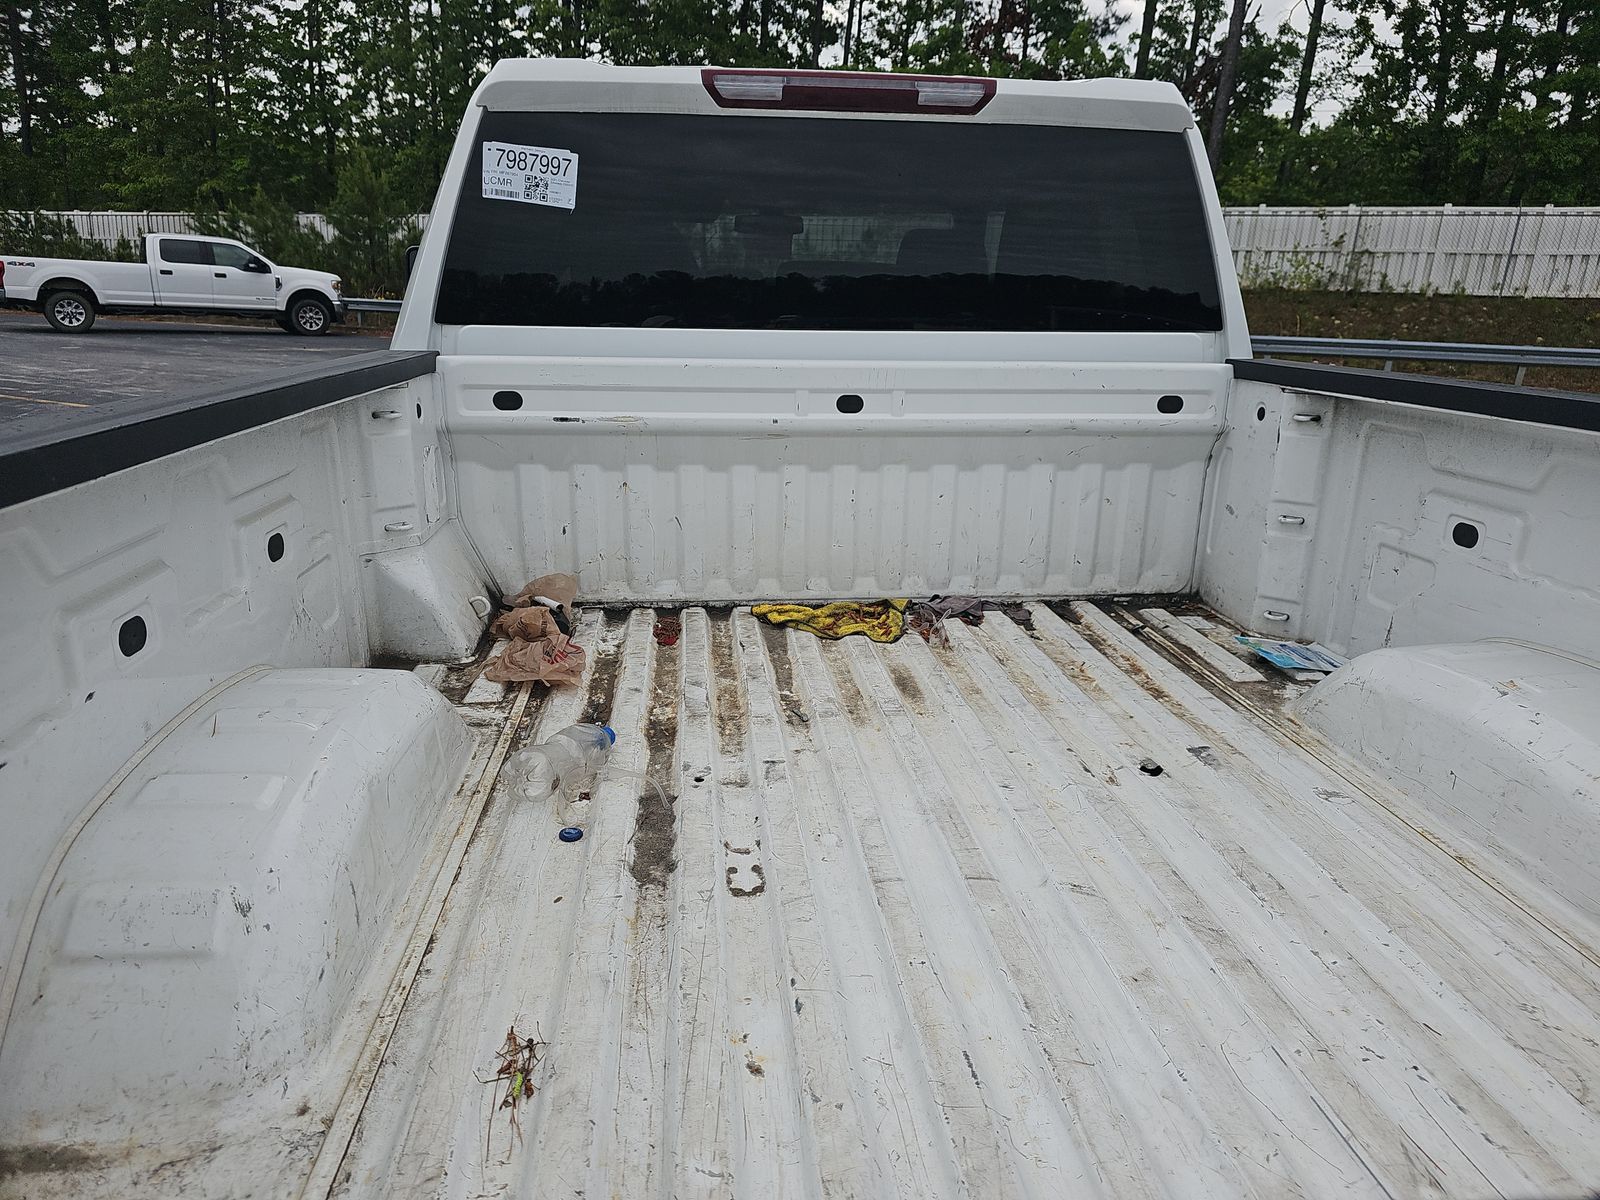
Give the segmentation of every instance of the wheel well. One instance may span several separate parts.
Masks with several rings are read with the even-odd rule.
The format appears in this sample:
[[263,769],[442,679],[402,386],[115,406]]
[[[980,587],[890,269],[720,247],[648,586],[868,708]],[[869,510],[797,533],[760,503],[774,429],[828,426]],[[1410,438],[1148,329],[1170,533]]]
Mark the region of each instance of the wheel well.
[[45,299],[53,292],[62,291],[71,291],[85,294],[98,307],[100,302],[93,289],[87,283],[68,277],[58,277],[50,280],[41,286],[37,293],[37,299],[42,308]]
[[326,294],[314,288],[302,288],[292,292],[285,302],[283,309],[284,314],[288,313],[299,300],[307,297],[317,299],[327,306],[331,313],[334,307],[332,299]]

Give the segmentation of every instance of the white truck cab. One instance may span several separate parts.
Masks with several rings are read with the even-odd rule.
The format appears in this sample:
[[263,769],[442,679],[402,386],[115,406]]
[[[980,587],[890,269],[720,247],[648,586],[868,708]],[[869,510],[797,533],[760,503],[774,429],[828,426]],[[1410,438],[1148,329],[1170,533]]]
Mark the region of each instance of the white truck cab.
[[144,235],[144,264],[0,255],[0,304],[39,310],[59,332],[87,332],[100,312],[172,312],[272,317],[286,331],[311,336],[323,334],[346,313],[340,278],[332,273],[275,264],[245,244],[230,238],[160,233]]
[[688,356],[763,356],[777,347],[813,362],[830,359],[1221,362],[1250,351],[1244,315],[1203,145],[1185,102],[1171,85],[1113,79],[1067,82],[1005,81],[724,68],[620,68],[585,62],[512,60],[493,68],[475,96],[446,169],[393,344],[463,355],[496,350],[645,353],[663,347]]

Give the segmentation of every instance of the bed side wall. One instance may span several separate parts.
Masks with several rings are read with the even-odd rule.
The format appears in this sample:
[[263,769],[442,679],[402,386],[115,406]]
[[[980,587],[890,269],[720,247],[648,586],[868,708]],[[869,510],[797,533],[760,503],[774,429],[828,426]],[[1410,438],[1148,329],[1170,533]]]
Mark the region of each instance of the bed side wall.
[[1229,421],[1208,486],[1199,560],[1200,591],[1206,600],[1248,629],[1322,643],[1351,655],[1386,647],[1513,637],[1600,661],[1600,558],[1591,552],[1600,513],[1600,434],[1376,400],[1285,389],[1272,384],[1238,379],[1230,396]]

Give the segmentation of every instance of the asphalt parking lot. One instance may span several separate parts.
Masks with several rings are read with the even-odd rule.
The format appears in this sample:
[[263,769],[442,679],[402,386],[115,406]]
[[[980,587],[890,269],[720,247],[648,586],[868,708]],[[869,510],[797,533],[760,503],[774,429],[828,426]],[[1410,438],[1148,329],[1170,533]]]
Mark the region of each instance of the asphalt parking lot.
[[69,429],[86,414],[106,415],[124,401],[187,395],[224,383],[340,357],[388,348],[388,338],[341,329],[320,339],[289,335],[272,325],[181,323],[102,317],[88,334],[66,335],[54,332],[38,313],[0,312],[0,441],[19,435]]

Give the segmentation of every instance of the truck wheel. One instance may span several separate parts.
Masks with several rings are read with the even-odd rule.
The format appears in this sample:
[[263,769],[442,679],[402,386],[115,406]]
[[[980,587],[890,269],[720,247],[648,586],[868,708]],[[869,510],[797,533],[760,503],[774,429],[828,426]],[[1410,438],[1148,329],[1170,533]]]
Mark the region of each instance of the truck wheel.
[[44,301],[43,310],[49,325],[58,332],[71,333],[87,332],[95,323],[96,313],[92,300],[83,293],[68,291],[59,291],[50,294]]
[[332,311],[326,303],[315,297],[303,297],[293,302],[287,314],[289,325],[295,333],[307,336],[319,336],[326,333],[332,321]]

